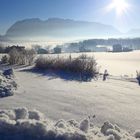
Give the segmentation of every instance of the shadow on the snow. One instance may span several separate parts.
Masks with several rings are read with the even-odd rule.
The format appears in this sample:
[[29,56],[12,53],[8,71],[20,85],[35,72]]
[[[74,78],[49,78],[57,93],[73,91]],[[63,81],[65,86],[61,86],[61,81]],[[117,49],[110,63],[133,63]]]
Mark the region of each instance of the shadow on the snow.
[[87,82],[92,80],[92,78],[90,77],[87,76],[89,75],[83,74],[82,77],[79,73],[75,73],[63,71],[58,70],[60,71],[50,70],[42,70],[35,68],[31,68],[27,69],[24,69],[19,71],[28,72],[39,74],[39,75],[48,77],[49,80],[56,79],[56,78],[60,78],[67,81],[77,81],[81,82],[83,81]]
[[8,64],[0,64],[0,70],[2,71],[13,68],[16,69],[20,69],[28,67],[30,65],[20,65],[16,64],[12,65]]

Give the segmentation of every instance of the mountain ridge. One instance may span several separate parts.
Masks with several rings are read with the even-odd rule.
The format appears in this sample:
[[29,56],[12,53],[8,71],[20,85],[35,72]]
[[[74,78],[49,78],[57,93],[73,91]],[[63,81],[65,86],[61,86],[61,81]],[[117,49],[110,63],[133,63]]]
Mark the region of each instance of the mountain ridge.
[[44,37],[48,38],[50,37],[59,38],[78,37],[96,37],[109,36],[121,34],[117,29],[110,25],[108,25],[96,22],[91,22],[74,20],[70,19],[54,18],[50,18],[46,20],[42,20],[38,18],[29,18],[31,19],[26,19],[18,21],[11,26],[7,31],[5,35],[6,37],[11,38],[17,38],[22,37],[20,38],[29,37]]
[[45,20],[43,20],[39,18],[28,18],[26,19],[20,20],[16,22],[11,26],[10,26],[5,35],[0,35],[0,40],[10,40],[14,39],[17,40],[33,40],[60,39],[66,39],[64,38],[71,39],[78,39],[97,38],[116,38],[135,37],[139,37],[140,35],[140,29],[138,28],[129,30],[127,33],[122,33],[117,29],[111,25],[103,24],[98,22],[94,22],[77,20],[70,19],[56,18],[49,18]]

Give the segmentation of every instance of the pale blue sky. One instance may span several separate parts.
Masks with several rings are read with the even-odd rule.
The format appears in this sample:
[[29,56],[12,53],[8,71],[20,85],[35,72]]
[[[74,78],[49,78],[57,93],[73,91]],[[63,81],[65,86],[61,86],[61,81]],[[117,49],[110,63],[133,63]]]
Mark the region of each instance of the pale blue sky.
[[14,23],[19,20],[21,20],[27,18],[39,18],[45,20],[51,17],[54,17],[72,19],[76,20],[93,21],[111,25],[115,27],[124,32],[125,31],[129,30],[132,28],[140,28],[140,0],[124,0],[131,6],[127,11],[127,12],[118,17],[116,14],[115,8],[107,12],[106,9],[107,6],[112,3],[113,0],[0,0],[0,34],[4,34],[7,29]]

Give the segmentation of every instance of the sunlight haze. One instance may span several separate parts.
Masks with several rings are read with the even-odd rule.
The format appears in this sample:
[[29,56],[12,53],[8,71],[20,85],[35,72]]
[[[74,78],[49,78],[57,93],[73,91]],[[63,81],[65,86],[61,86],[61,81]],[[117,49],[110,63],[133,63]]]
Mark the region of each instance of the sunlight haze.
[[85,21],[99,22],[100,23],[111,25],[123,32],[126,32],[132,29],[136,28],[140,28],[140,19],[139,14],[137,14],[139,11],[140,5],[140,1],[138,0],[85,0],[58,0],[60,1],[52,0],[21,0],[23,1],[17,0],[0,0],[0,34],[5,34],[5,33],[9,27],[17,21],[29,18],[39,18],[45,20],[51,17],[55,17],[67,19],[71,19]]

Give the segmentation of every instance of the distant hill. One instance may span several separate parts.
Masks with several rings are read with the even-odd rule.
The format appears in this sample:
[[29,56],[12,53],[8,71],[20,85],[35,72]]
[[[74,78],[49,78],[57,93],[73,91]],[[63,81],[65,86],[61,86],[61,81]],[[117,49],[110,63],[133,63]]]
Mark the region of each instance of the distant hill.
[[129,30],[127,34],[134,37],[138,37],[139,36],[140,38],[140,29],[131,29],[130,32]]
[[0,35],[0,41],[4,42],[2,41],[8,41],[9,39],[5,36]]
[[18,21],[10,27],[7,31],[5,36],[9,38],[23,38],[21,39],[28,38],[55,38],[59,39],[64,38],[74,38],[87,37],[85,38],[92,37],[103,37],[116,36],[121,34],[117,29],[112,26],[94,22],[78,21],[68,19],[52,18],[45,20],[44,21],[37,18],[32,18],[34,19],[27,19],[19,21]]
[[[89,51],[105,51],[110,48],[114,45],[120,46],[121,45],[124,49],[124,51],[139,50],[140,50],[140,38],[120,38],[116,39],[111,38],[109,39],[92,39],[80,41],[81,42],[70,43],[66,45],[64,45],[64,48],[63,46],[65,52],[70,52],[68,53],[75,52],[79,52],[79,48],[82,48],[83,50],[88,52]],[[65,47],[66,46],[68,47]]]

